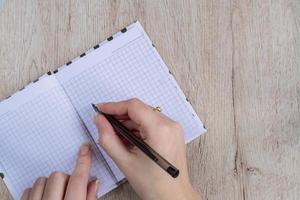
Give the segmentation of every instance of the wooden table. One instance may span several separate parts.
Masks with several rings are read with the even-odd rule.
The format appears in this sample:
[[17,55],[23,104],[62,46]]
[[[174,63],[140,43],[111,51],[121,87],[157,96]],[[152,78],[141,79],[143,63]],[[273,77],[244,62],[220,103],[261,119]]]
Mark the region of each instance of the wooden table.
[[[40,0],[0,0],[0,99],[8,96],[46,72],[55,69],[135,20],[139,20],[153,41],[156,47],[208,129],[208,133],[189,144],[187,153],[191,182],[204,199],[214,200],[225,199],[231,200],[240,199],[284,200],[300,198],[300,2],[296,0],[276,0],[272,1],[258,0],[241,0],[147,1],[105,1],[91,0],[87,1],[55,0],[44,1]],[[138,199],[129,185],[125,184],[101,199]],[[0,188],[0,199],[11,199],[2,182]]]

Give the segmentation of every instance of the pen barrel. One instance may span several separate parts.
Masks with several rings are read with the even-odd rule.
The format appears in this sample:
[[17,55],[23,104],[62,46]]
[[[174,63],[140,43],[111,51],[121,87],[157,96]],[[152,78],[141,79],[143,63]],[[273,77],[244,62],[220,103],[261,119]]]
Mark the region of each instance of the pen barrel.
[[153,155],[154,159],[151,159],[154,161],[163,169],[170,175],[174,178],[178,177],[179,173],[179,170],[164,158],[148,145],[145,142],[145,145],[149,148],[147,148],[151,153]]
[[169,162],[165,159],[140,138],[133,133],[132,133],[123,125],[116,119],[110,115],[103,113],[102,113],[108,120],[116,131],[122,136],[130,143],[135,146],[136,146],[142,151],[151,159],[155,162],[170,175],[174,178],[178,177],[179,173],[179,170]]

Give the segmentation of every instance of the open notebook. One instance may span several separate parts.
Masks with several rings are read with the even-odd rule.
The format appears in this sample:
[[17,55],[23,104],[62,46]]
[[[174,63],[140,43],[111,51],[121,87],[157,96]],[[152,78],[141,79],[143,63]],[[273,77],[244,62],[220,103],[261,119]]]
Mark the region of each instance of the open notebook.
[[[92,122],[94,113],[90,103],[125,100],[129,98],[138,97],[150,105],[155,106],[160,105],[163,109],[163,113],[180,123],[184,129],[186,143],[192,140],[205,132],[205,128],[159,55],[145,32],[139,23],[135,22],[79,56],[53,72],[49,72],[10,97],[0,102],[0,170],[4,175],[4,180],[14,198],[19,199],[23,189],[32,185],[35,179],[41,176],[47,176],[54,171],[60,171],[70,174],[74,166],[77,152],[80,145],[85,141],[97,140],[98,134]],[[101,187],[98,195],[101,196],[116,187],[125,177],[106,153],[98,146],[94,145],[93,163],[91,177],[98,177],[101,183]],[[93,139],[88,137],[88,132],[92,135]]]

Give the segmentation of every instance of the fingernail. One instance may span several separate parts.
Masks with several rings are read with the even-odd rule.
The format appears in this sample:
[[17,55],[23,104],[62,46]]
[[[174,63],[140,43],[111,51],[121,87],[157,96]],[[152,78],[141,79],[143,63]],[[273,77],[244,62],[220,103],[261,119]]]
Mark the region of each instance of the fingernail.
[[79,151],[79,155],[83,156],[88,154],[88,153],[90,149],[90,145],[87,143],[83,143],[85,144],[82,144]]
[[96,192],[98,192],[99,188],[99,180],[97,179],[95,183],[96,185]]

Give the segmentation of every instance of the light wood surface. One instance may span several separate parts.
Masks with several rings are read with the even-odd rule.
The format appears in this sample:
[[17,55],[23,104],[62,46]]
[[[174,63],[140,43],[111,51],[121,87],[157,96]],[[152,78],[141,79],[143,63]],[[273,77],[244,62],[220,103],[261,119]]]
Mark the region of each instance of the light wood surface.
[[[276,0],[272,1],[252,0],[236,0],[152,1],[105,1],[91,0],[87,1],[55,0],[44,1],[40,0],[0,0],[0,99],[5,98],[46,72],[55,69],[135,20],[139,20],[144,27],[158,50],[208,129],[208,133],[188,145],[187,152],[189,170],[192,184],[205,200],[236,199],[248,200],[252,199],[271,200],[299,199],[300,193],[300,23],[300,2],[296,0]],[[125,184],[102,198],[106,200],[139,199],[129,185]],[[0,199],[11,199],[2,181],[0,187]]]

